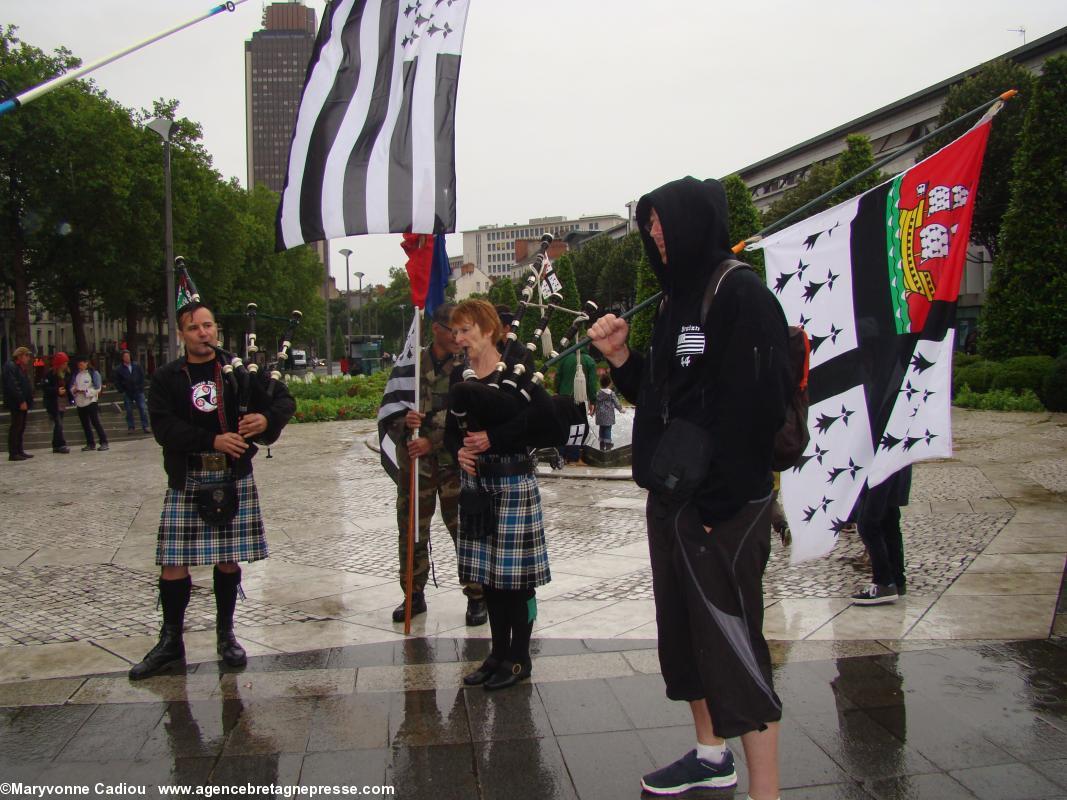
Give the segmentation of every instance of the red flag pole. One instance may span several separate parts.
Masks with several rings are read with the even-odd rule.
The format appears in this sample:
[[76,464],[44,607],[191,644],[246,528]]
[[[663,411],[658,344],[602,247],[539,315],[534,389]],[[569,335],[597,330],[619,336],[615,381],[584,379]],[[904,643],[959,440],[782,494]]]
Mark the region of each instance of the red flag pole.
[[[413,576],[414,549],[418,519],[418,457],[411,460],[409,480],[410,495],[407,540],[405,602],[405,615],[404,634],[410,635],[412,611]],[[413,324],[414,335],[415,379],[414,406],[417,412],[420,408],[421,368],[421,309],[413,304],[414,317]],[[415,429],[412,439],[418,438],[420,429]]]

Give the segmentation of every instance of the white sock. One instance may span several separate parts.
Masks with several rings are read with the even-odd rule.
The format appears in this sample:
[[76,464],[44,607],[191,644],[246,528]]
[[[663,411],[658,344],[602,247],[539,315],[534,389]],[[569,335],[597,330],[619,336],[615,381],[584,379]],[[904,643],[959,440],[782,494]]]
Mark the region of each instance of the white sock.
[[728,748],[725,741],[718,745],[708,745],[697,742],[696,747],[697,757],[714,764],[720,764],[724,759]]

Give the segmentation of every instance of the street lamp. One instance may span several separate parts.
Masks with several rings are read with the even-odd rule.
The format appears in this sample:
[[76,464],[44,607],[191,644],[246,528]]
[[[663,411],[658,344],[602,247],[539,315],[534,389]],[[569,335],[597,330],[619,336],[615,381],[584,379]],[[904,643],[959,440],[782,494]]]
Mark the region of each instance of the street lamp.
[[176,127],[175,121],[165,118],[156,118],[145,126],[163,139],[165,191],[164,195],[165,237],[166,301],[168,330],[168,340],[167,344],[168,362],[177,359],[177,349],[176,336],[177,332],[173,233],[171,174],[171,156],[170,151],[171,137]]
[[405,306],[404,304],[399,304],[399,308],[401,316],[400,346],[399,351],[397,351],[402,353],[405,346],[405,335],[407,330],[405,323],[405,316],[404,312]]
[[360,298],[359,306],[360,316],[360,324],[359,329],[361,335],[365,334],[365,328],[363,320],[363,308],[365,303],[365,299],[362,294],[362,280],[365,274],[364,272],[358,271],[354,273],[359,282],[358,294]]
[[350,357],[351,353],[352,325],[350,280],[349,261],[352,252],[349,248],[339,249],[339,253],[345,258],[346,280],[346,298],[347,320],[348,350],[345,357]]

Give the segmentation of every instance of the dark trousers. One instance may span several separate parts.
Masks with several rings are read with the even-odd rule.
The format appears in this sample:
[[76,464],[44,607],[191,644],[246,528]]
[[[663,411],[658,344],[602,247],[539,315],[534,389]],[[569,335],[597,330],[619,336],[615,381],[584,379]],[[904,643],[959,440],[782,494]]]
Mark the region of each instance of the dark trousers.
[[95,447],[95,443],[93,433],[93,428],[97,432],[101,445],[106,445],[108,441],[100,420],[98,404],[94,402],[87,406],[77,408],[78,415],[86,438],[87,447]]
[[729,738],[765,728],[767,723],[780,720],[782,705],[773,688],[769,650],[762,632],[763,618],[762,578],[770,552],[770,496],[747,504],[732,518],[716,525],[710,533],[705,531],[694,504],[664,500],[650,492],[646,508],[661,667],[668,699],[686,701],[705,699],[717,736]]
[[63,412],[58,412],[54,414],[49,411],[49,416],[53,423],[52,442],[52,446],[53,450],[66,447],[63,424],[64,420]]
[[11,412],[11,419],[8,440],[8,448],[9,456],[19,455],[24,451],[23,443],[24,435],[29,411],[14,409]]
[[859,534],[869,553],[871,562],[874,583],[885,585],[894,584],[899,588],[905,586],[905,568],[902,533],[900,525],[900,507],[889,504],[878,510],[867,510],[861,506],[857,527]]
[[148,416],[146,406],[145,396],[143,392],[139,392],[135,394],[128,394],[124,393],[124,407],[126,415],[127,426],[130,431],[135,431],[133,409],[135,405],[139,413],[142,428],[147,431],[149,427]]

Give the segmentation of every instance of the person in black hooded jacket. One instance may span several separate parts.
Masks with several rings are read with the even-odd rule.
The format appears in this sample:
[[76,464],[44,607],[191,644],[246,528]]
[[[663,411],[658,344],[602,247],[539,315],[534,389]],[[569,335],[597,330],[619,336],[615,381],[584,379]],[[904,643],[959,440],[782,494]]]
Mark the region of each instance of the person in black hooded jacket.
[[[705,319],[702,308],[712,275],[723,261],[731,258],[726,196],[720,183],[687,177],[667,184],[639,199],[636,215],[648,258],[664,292],[647,355],[632,352],[627,345],[628,323],[608,314],[590,328],[590,339],[606,358],[619,391],[636,406],[633,436],[633,472],[636,483],[650,490],[646,510],[657,615],[659,654],[668,698],[690,702],[698,746],[672,764],[643,777],[642,788],[656,794],[676,794],[693,787],[724,787],[736,784],[736,771],[724,738],[741,736],[750,775],[750,796],[756,800],[778,797],[777,727],[782,704],[773,690],[769,652],[763,634],[762,576],[770,553],[773,436],[783,423],[791,379],[787,350],[787,325],[778,301],[751,269],[735,269],[721,280]],[[672,420],[682,420],[706,431],[709,442],[705,479],[685,497],[658,487],[651,462]]]

